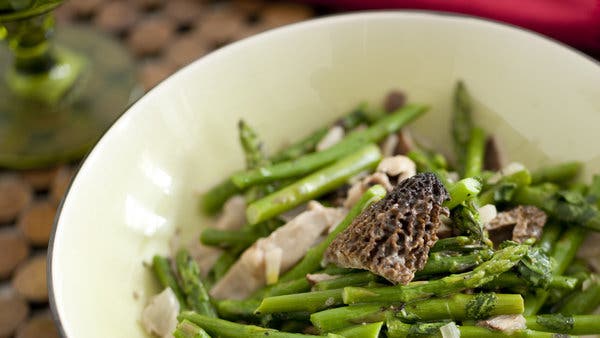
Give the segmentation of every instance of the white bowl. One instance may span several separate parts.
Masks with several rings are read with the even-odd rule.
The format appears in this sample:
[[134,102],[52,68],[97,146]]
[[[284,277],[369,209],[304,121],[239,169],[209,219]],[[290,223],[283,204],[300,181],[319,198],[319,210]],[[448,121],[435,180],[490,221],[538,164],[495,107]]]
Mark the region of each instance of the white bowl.
[[51,244],[50,273],[51,303],[64,335],[73,338],[114,337],[146,337],[139,323],[141,309],[157,288],[152,275],[142,264],[155,254],[168,252],[168,241],[176,227],[182,227],[187,234],[205,222],[198,212],[198,193],[244,165],[236,136],[236,121],[242,117],[256,127],[268,145],[273,147],[294,139],[348,111],[364,99],[376,105],[390,88],[404,89],[411,101],[431,104],[430,112],[414,124],[414,131],[429,138],[436,147],[448,150],[451,91],[457,79],[464,79],[477,101],[477,121],[500,138],[510,158],[534,167],[547,161],[580,160],[587,164],[587,173],[600,170],[600,149],[597,145],[600,122],[600,67],[591,60],[572,50],[535,34],[500,24],[467,17],[418,12],[374,12],[330,17],[281,28],[231,45],[207,56],[178,72],[133,105],[104,136],[83,163],[62,205]]

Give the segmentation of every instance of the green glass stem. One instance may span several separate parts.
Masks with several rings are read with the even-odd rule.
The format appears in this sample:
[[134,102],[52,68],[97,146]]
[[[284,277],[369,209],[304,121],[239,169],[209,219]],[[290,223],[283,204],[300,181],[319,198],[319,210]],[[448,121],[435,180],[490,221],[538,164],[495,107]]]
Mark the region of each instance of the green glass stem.
[[13,56],[13,64],[5,75],[5,80],[9,88],[17,95],[24,98],[39,101],[52,106],[57,105],[71,90],[82,74],[85,64],[85,59],[73,53],[54,46],[52,37],[54,33],[54,19],[51,12],[46,12],[38,15],[5,21],[0,17],[2,21],[2,32]]

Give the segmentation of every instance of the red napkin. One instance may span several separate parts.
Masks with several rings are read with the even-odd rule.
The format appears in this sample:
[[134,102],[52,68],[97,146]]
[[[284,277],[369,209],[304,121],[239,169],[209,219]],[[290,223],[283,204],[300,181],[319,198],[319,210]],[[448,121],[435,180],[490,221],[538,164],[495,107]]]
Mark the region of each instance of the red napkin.
[[420,9],[461,13],[488,18],[509,23],[536,31],[575,47],[600,58],[600,0],[307,0],[307,2],[329,6],[339,9]]

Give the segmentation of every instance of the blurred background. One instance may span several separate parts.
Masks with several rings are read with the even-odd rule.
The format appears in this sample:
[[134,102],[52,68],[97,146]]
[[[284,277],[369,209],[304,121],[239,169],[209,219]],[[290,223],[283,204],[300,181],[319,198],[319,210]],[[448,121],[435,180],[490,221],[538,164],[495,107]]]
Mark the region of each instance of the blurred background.
[[[56,26],[76,24],[95,27],[119,42],[132,57],[135,64],[134,72],[138,90],[137,96],[149,90],[180,68],[215,49],[266,30],[320,16],[360,9],[406,8],[449,11],[480,16],[511,23],[534,30],[573,46],[593,56],[600,56],[600,0],[557,1],[553,0],[505,0],[499,3],[486,0],[446,0],[343,0],[294,2],[257,0],[208,1],[196,0],[68,0],[55,10]],[[47,246],[57,208],[78,165],[77,161],[44,168],[0,171],[0,337],[42,338],[59,336],[48,309],[48,292],[46,286],[46,264]]]

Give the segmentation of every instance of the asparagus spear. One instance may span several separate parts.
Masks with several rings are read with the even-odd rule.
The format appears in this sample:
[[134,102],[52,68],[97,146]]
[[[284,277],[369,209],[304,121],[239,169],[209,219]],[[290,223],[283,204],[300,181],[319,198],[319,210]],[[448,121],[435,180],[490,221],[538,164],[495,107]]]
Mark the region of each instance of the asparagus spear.
[[581,171],[583,164],[580,162],[566,162],[564,163],[542,167],[532,172],[532,184],[537,184],[545,182],[559,183],[563,183],[571,180],[577,176]]
[[465,252],[469,252],[486,248],[486,247],[472,238],[465,236],[458,236],[454,237],[451,237],[438,240],[429,251],[432,253],[444,251]]
[[559,223],[553,222],[549,222],[544,226],[543,231],[541,237],[535,245],[541,249],[541,250],[547,254],[551,252],[554,245],[557,241],[561,234],[563,230]]
[[176,338],[212,338],[203,329],[191,322],[187,320],[182,320],[184,321],[179,322],[173,335]]
[[447,321],[443,321],[426,323],[415,323],[413,324],[405,323],[398,319],[394,318],[388,318],[386,322],[387,330],[387,338],[400,338],[417,337],[421,336],[426,337],[441,337],[440,328],[448,323]]
[[237,260],[239,256],[244,249],[245,248],[237,246],[225,251],[221,254],[211,269],[210,274],[214,282],[215,282],[222,278],[226,274],[229,269]]
[[508,175],[504,176],[496,183],[488,187],[479,195],[479,204],[481,205],[501,203],[509,202],[512,200],[516,190],[522,187],[529,186],[531,182],[531,175],[527,169],[524,169]]
[[352,304],[364,302],[381,302],[385,303],[404,302],[408,302],[419,299],[428,298],[432,296],[443,296],[458,292],[467,289],[480,287],[494,279],[500,274],[509,270],[518,263],[523,256],[527,253],[528,245],[514,245],[502,249],[495,252],[491,259],[479,265],[472,271],[459,274],[450,275],[439,279],[426,282],[417,282],[406,285],[369,289],[354,287],[345,287],[343,293],[343,299],[345,304]]
[[316,291],[320,291],[338,289],[348,286],[364,285],[372,281],[375,281],[379,279],[377,275],[367,271],[363,272],[358,272],[340,276],[334,279],[326,280],[316,283],[312,289]]
[[[407,324],[397,319],[393,319],[386,322],[388,338],[402,338],[423,336],[424,337],[442,337],[440,331],[440,327],[447,324],[446,322],[421,323],[415,324]],[[461,338],[475,338],[498,337],[504,337],[508,336],[518,338],[557,338],[555,334],[546,332],[535,331],[527,329],[515,331],[509,335],[501,331],[494,331],[483,327],[462,325],[458,327]],[[568,338],[568,335],[563,338]]]
[[462,272],[473,268],[490,258],[492,254],[491,250],[480,250],[471,254],[465,255],[453,256],[441,255],[438,253],[431,253],[423,269],[415,273],[415,278],[432,275],[446,273],[453,273]]
[[328,332],[335,331],[362,323],[372,323],[384,321],[389,314],[396,310],[394,306],[375,304],[363,304],[359,305],[347,306],[322,311],[311,314],[310,319],[311,323],[321,332]]
[[590,281],[591,284],[584,290],[579,291],[569,296],[560,306],[557,311],[558,312],[566,315],[577,314],[587,314],[593,312],[597,308],[600,303],[600,283],[596,277],[593,277]]
[[526,319],[526,324],[528,329],[549,332],[554,332],[567,334],[584,335],[591,335],[600,334],[600,315],[567,315],[567,316],[560,314],[545,314],[547,315],[527,316]]
[[481,243],[483,243],[491,247],[492,244],[487,237],[487,233],[484,229],[484,224],[480,220],[478,211],[472,200],[456,207],[451,215],[454,226],[462,232],[467,234]]
[[567,223],[582,226],[595,231],[600,231],[600,213],[595,205],[591,204],[580,194],[570,191],[560,191],[554,186],[550,184],[545,184],[540,186],[522,187],[517,189],[513,197],[512,203],[526,205],[533,205],[538,207],[558,220]]
[[216,309],[220,318],[231,320],[254,320],[258,318],[254,313],[255,309],[259,306],[261,300],[253,299],[249,299],[247,300],[224,300],[216,301],[215,304]]
[[[454,93],[452,121],[452,130],[451,128],[454,143],[454,147],[457,163],[464,164],[467,152],[467,145],[471,136],[473,127],[472,114],[472,108],[471,99],[465,85],[462,81],[458,81]],[[464,171],[461,167],[461,172],[465,172]]]
[[245,155],[246,163],[246,168],[254,168],[267,165],[269,162],[264,154],[263,145],[257,134],[244,120],[240,120],[238,124],[239,136],[239,140]]
[[479,180],[472,178],[465,178],[451,185],[447,188],[450,198],[444,205],[450,209],[452,209],[464,202],[477,196],[481,190],[482,186],[481,182]]
[[167,288],[168,286],[172,290],[179,302],[181,308],[186,308],[187,305],[184,294],[177,281],[177,278],[173,271],[172,271],[170,262],[168,258],[157,255],[153,256],[153,268],[155,275],[160,283],[162,287]]
[[271,218],[281,213],[291,209],[313,198],[335,189],[343,184],[351,177],[364,170],[373,169],[377,164],[381,158],[381,153],[378,147],[372,144],[363,147],[333,164],[316,172],[278,191],[250,204],[247,208],[246,212],[247,218],[250,224],[255,224]]
[[443,168],[438,165],[437,161],[435,161],[428,156],[425,151],[418,149],[412,149],[407,155],[416,165],[419,172],[433,172],[444,185],[444,186],[448,187],[452,185],[448,177],[448,172]]
[[600,175],[594,175],[592,179],[592,182],[589,187],[586,198],[589,202],[596,205],[596,207],[600,208]]
[[284,282],[304,277],[307,274],[319,270],[324,253],[327,248],[339,233],[343,231],[351,224],[355,217],[372,204],[382,199],[386,194],[386,190],[379,185],[375,185],[367,190],[356,204],[352,208],[341,222],[337,225],[333,231],[329,233],[325,240],[308,250],[308,251],[302,260],[289,271],[280,278],[280,282]]
[[336,308],[314,313],[311,316],[311,322],[322,332],[334,331],[350,325],[361,323],[377,322],[392,317],[398,318],[404,321],[417,322],[445,319],[461,320],[470,319],[481,319],[506,314],[520,314],[523,310],[523,300],[520,295],[485,293],[476,295],[455,294],[451,297],[441,298],[434,298],[408,303],[403,306],[397,307],[393,305],[375,304],[362,304]]
[[[554,260],[555,264],[553,270],[554,275],[562,275],[573,259],[585,236],[585,230],[578,227],[572,227],[566,231],[555,245],[551,256]],[[537,289],[535,293],[527,296],[525,299],[525,315],[533,315],[537,313],[544,304],[548,297],[548,292],[542,289]]]
[[201,280],[200,269],[187,250],[181,248],[176,255],[176,263],[178,274],[180,278],[182,287],[188,306],[193,310],[201,314],[209,316],[216,316],[216,312],[212,305],[208,294]]
[[[328,132],[329,128],[323,127],[312,133],[302,140],[288,147],[271,157],[271,161],[275,163],[292,160],[297,158],[307,153],[314,151],[317,145]],[[337,120],[335,124],[342,126],[347,131],[348,131],[356,127],[362,123],[368,123],[370,120],[364,110],[366,108],[361,104],[355,109],[353,111]]]
[[234,174],[231,179],[238,188],[243,189],[256,184],[265,183],[281,179],[306,175],[343,157],[354,152],[357,147],[372,142],[377,142],[387,135],[396,131],[422,114],[426,110],[426,106],[416,105],[407,105],[393,114],[384,117],[368,128],[364,130],[352,133],[335,145],[325,150],[300,157],[293,161],[283,162],[273,165]]
[[300,312],[304,311],[310,313],[334,306],[343,304],[342,297],[342,289],[336,289],[332,290],[328,290],[284,295],[264,298],[258,307],[255,311],[255,314],[266,314],[282,312]]
[[203,212],[209,215],[215,214],[220,211],[223,205],[228,199],[237,194],[241,192],[241,189],[234,185],[230,179],[227,179],[218,184],[203,194],[200,203],[201,208]]
[[343,337],[348,338],[378,338],[380,334],[381,329],[383,325],[383,322],[375,322],[377,323],[362,324],[346,328],[336,332],[335,333]]
[[184,311],[177,317],[181,321],[186,319],[201,327],[211,335],[223,338],[237,338],[241,337],[250,338],[263,338],[267,336],[271,338],[294,338],[313,337],[315,336],[293,333],[282,332],[275,330],[252,325],[244,325],[216,318],[202,315],[188,311]]
[[[525,289],[529,286],[529,282],[522,277],[513,272],[505,272],[492,281],[484,285],[483,288],[487,289],[500,288],[507,289],[516,288],[520,288]],[[573,290],[576,286],[578,282],[577,278],[565,276],[552,276],[548,284],[548,288],[555,288],[567,290]]]
[[228,230],[224,230],[213,228],[206,228],[201,232],[200,240],[202,244],[210,246],[216,246],[225,248],[229,247],[240,246],[247,247],[256,241],[263,234],[253,229]]
[[307,153],[314,151],[315,147],[328,132],[328,127],[322,127],[310,134],[305,138],[294,144],[282,150],[271,157],[271,162],[276,163],[293,160]]
[[407,303],[402,310],[396,313],[396,316],[407,321],[427,321],[443,319],[461,320],[476,319],[484,319],[498,315],[511,314],[521,314],[524,308],[522,295],[514,294],[481,293],[475,295],[457,294],[444,298],[434,298],[422,301]]
[[463,177],[471,177],[480,176],[483,168],[484,153],[485,147],[486,137],[485,133],[482,129],[478,127],[474,127],[471,131],[471,135],[467,144],[466,153],[464,160],[464,164]]

